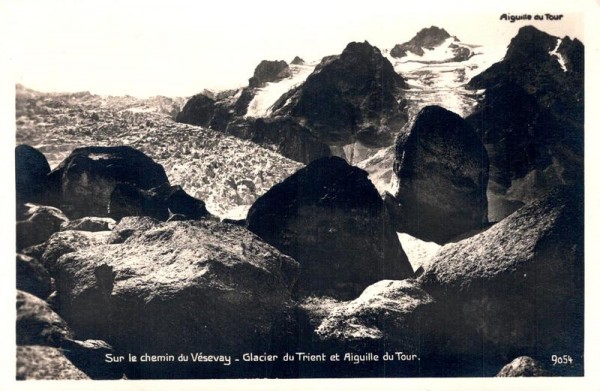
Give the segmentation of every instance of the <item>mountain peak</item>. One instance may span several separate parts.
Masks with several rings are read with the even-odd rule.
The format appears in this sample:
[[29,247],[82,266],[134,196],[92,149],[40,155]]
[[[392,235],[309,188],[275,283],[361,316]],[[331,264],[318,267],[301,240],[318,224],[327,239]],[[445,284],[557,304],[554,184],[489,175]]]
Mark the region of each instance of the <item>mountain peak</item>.
[[409,42],[419,43],[423,46],[434,46],[440,43],[444,40],[450,37],[450,34],[444,29],[436,26],[432,26],[428,28],[424,28],[417,33]]
[[407,56],[410,53],[421,57],[425,55],[426,51],[430,51],[442,46],[446,43],[449,38],[453,39],[450,47],[454,55],[446,60],[459,61],[463,61],[467,59],[472,55],[472,51],[465,45],[460,45],[460,40],[456,37],[449,34],[445,29],[434,26],[421,29],[412,39],[404,43],[395,45],[390,52],[391,57],[400,58]]
[[299,56],[295,56],[293,60],[292,60],[290,64],[295,65],[304,65],[305,63],[305,61],[300,57]]
[[275,61],[263,60],[255,69],[253,77],[249,79],[249,87],[263,87],[266,83],[276,81],[290,76],[289,66],[284,60]]
[[540,30],[533,26],[529,25],[520,28],[516,36],[510,42],[505,58],[506,60],[517,61],[521,61],[544,60],[544,61],[549,57],[549,53],[557,46],[558,38]]
[[350,42],[343,51],[342,55],[347,52],[358,52],[373,51],[373,49],[378,49],[374,47],[366,40],[363,42]]

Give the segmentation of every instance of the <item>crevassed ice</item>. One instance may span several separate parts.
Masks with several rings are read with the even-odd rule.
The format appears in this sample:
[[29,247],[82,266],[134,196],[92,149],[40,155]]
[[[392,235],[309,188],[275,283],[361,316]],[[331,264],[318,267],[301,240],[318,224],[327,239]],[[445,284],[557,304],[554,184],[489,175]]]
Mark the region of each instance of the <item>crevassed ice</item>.
[[[469,80],[503,58],[506,48],[502,47],[485,47],[463,44],[451,37],[439,46],[432,49],[424,49],[425,53],[422,57],[409,52],[407,56],[400,59],[393,58],[386,53],[395,70],[405,78],[410,87],[405,93],[405,97],[409,102],[410,114],[414,115],[422,108],[429,105],[438,105],[456,113],[464,118],[471,113],[476,103],[476,97],[480,92],[465,89]],[[453,61],[454,53],[450,47],[451,43],[470,48],[473,52],[473,56],[464,61]]]

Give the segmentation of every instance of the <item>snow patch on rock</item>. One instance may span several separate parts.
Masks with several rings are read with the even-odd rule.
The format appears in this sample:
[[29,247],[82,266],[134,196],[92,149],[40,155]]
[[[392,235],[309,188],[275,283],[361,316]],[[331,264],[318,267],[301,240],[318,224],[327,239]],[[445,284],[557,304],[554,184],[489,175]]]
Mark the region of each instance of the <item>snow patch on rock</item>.
[[247,112],[245,117],[262,118],[271,115],[271,109],[275,102],[285,93],[303,83],[306,79],[313,71],[317,64],[316,62],[308,64],[296,65],[290,65],[291,76],[280,81],[267,83],[265,87],[258,89],[256,94],[253,99],[249,104]]
[[557,43],[555,47],[552,51],[549,52],[550,55],[556,57],[557,60],[561,67],[563,71],[563,72],[567,72],[566,62],[563,56],[558,51],[559,48],[562,42],[562,38],[557,38]]
[[408,257],[409,261],[413,267],[413,271],[415,271],[420,267],[427,270],[431,261],[441,247],[440,245],[434,242],[430,242],[424,241],[405,233],[398,233],[398,237],[403,248]]

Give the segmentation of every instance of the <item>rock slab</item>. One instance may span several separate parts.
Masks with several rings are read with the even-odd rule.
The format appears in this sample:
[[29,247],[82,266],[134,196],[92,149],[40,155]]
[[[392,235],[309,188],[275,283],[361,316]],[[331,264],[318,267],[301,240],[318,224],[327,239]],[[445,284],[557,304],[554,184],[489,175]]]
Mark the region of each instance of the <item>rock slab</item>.
[[569,353],[577,364],[571,370],[570,375],[581,373],[583,362],[583,279],[584,275],[583,222],[583,189],[575,187],[559,187],[540,199],[525,206],[481,234],[441,248],[420,280],[425,290],[433,296],[439,306],[431,313],[432,329],[440,339],[428,342],[430,346],[444,346],[445,352],[455,352],[463,360],[467,359],[480,369],[485,366],[485,376],[495,375],[497,369],[519,354],[548,358],[561,352]]
[[[111,244],[67,254],[58,259],[57,268],[60,276],[57,281],[61,305],[61,314],[82,338],[102,338],[120,351],[161,354],[166,353],[212,352],[216,354],[238,354],[276,349],[277,334],[285,327],[282,323],[291,305],[290,292],[298,275],[298,264],[242,227],[208,221],[178,221],[163,223],[147,218],[130,218],[122,219],[115,231],[125,234]],[[174,365],[148,368],[141,365],[127,375],[146,377],[198,376],[197,368],[187,367],[194,373],[178,374]],[[225,376],[228,368],[219,364],[213,372],[207,371],[203,376]]]
[[483,228],[487,223],[487,206],[488,158],[486,150],[472,127],[456,114],[438,106],[428,106],[421,110],[407,136],[398,139],[394,164],[394,169],[399,185],[395,197],[402,207],[400,221],[397,221],[397,230],[408,233],[423,240],[443,243],[456,236],[467,231]]
[[284,253],[290,255],[302,265],[298,288],[301,294],[325,294],[342,299],[355,299],[366,287],[382,279],[400,279],[412,276],[412,269],[390,223],[381,198],[363,170],[350,166],[342,158],[330,157],[316,160],[272,188],[255,202],[248,213],[247,224],[249,229]]

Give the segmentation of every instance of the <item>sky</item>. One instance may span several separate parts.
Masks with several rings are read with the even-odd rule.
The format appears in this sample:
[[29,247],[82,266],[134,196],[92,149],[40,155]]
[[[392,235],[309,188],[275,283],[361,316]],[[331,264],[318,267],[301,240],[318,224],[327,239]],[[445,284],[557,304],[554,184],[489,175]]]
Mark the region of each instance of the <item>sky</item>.
[[366,40],[381,49],[388,49],[411,38],[421,29],[433,25],[443,28],[466,43],[506,46],[510,40],[525,23],[501,21],[500,14],[564,14],[561,21],[541,21],[533,24],[552,35],[576,37],[585,42],[582,16],[577,13],[579,1],[570,1],[568,9],[551,1],[502,1],[503,5],[492,10],[475,2],[462,2],[460,7],[455,3],[424,0],[410,2],[377,0],[340,2],[323,0],[265,1],[217,1],[205,2],[186,0],[119,0],[92,1],[80,0],[0,0],[0,10],[7,18],[10,30],[7,34],[8,60],[14,81],[41,91],[87,91],[100,94],[147,96],[155,95],[190,96],[204,89],[225,89],[246,85],[256,65],[263,59],[290,61],[297,55],[307,60],[317,60],[326,55],[339,54],[349,42]]

